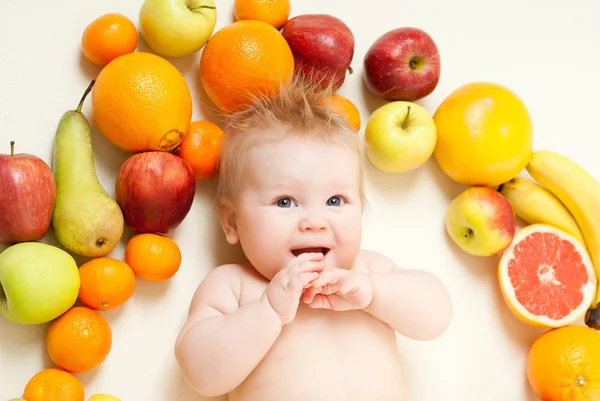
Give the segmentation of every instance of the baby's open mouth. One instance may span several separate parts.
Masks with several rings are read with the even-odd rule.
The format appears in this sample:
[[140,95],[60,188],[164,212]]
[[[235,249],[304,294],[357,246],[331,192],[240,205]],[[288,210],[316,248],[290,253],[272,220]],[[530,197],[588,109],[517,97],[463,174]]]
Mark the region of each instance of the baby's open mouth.
[[304,253],[321,253],[325,256],[328,252],[331,249],[324,247],[316,247],[312,248],[304,248],[296,249],[292,250],[292,252],[296,257]]

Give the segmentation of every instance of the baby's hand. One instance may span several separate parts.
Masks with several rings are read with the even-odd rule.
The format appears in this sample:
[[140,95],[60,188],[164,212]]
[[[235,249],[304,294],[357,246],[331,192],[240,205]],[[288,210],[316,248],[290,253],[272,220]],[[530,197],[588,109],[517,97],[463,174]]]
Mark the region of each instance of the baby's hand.
[[324,270],[319,276],[304,293],[303,300],[309,307],[318,308],[331,309],[336,311],[357,310],[362,310],[367,308],[372,302],[374,296],[372,282],[368,274],[355,272],[350,270],[335,268]]
[[325,269],[324,258],[322,253],[304,253],[295,258],[285,267],[277,273],[268,285],[264,294],[267,298],[271,306],[280,318],[283,324],[287,324],[294,320],[303,291],[310,286],[311,281],[318,277],[319,273]]

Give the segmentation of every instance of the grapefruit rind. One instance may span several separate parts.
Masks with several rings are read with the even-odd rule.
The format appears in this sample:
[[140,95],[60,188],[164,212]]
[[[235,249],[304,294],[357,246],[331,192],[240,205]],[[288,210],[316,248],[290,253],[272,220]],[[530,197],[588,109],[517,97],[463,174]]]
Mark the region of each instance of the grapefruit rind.
[[[498,278],[501,292],[507,306],[516,317],[527,324],[537,327],[548,328],[555,328],[568,325],[583,317],[592,301],[595,294],[597,279],[590,256],[582,243],[576,238],[570,234],[555,227],[545,224],[538,223],[525,226],[516,233],[511,244],[501,255],[498,266]],[[557,235],[562,239],[570,242],[581,256],[581,261],[586,268],[589,279],[587,283],[582,286],[583,299],[579,306],[571,311],[568,315],[561,319],[551,319],[545,316],[538,316],[531,313],[518,301],[508,273],[508,269],[509,261],[515,257],[514,248],[527,237],[534,233],[551,233]]]

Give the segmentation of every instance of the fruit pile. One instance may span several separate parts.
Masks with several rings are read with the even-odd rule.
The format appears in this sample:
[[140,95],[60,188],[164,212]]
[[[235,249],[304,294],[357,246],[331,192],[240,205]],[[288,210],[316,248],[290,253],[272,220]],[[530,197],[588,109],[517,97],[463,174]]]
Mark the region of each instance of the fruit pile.
[[[342,116],[361,134],[361,115],[352,100],[335,93],[351,75],[355,44],[352,30],[338,17],[322,14],[290,15],[290,0],[233,0],[234,21],[215,31],[217,8],[213,0],[191,0],[169,9],[163,0],[144,0],[139,13],[139,31],[152,52],[137,52],[138,30],[129,17],[111,12],[91,21],[80,37],[81,52],[87,60],[103,68],[85,91],[77,107],[62,114],[55,132],[52,169],[40,158],[29,153],[16,154],[13,141],[10,154],[0,156],[0,243],[9,245],[0,255],[0,308],[5,319],[22,325],[47,324],[46,350],[54,366],[41,370],[25,383],[23,397],[28,401],[49,400],[84,401],[84,387],[74,374],[92,371],[109,356],[112,344],[111,327],[101,312],[121,307],[134,295],[137,279],[157,282],[171,279],[179,269],[183,253],[169,235],[182,223],[193,205],[196,181],[211,179],[218,174],[217,159],[224,133],[218,124],[205,120],[192,121],[192,93],[181,72],[165,58],[187,56],[202,50],[198,71],[202,88],[215,107],[225,114],[245,108],[255,96],[273,96],[297,74],[334,91],[320,102]],[[509,309],[523,322],[548,329],[531,346],[526,373],[530,386],[540,398],[556,400],[600,400],[597,374],[600,370],[600,221],[600,183],[575,162],[555,152],[533,149],[533,127],[527,108],[513,91],[497,83],[471,82],[449,93],[432,115],[416,101],[434,92],[440,79],[441,59],[434,39],[419,28],[397,28],[381,35],[363,56],[363,78],[369,91],[386,102],[370,115],[364,131],[369,162],[380,170],[394,175],[417,169],[433,157],[448,178],[468,188],[449,202],[445,220],[446,233],[460,249],[472,255],[498,258],[498,285]],[[117,148],[131,154],[117,172],[114,200],[100,184],[95,169],[89,121],[80,110],[90,92],[94,121],[101,133]],[[109,255],[121,240],[126,226],[136,233],[127,243],[123,261]],[[87,401],[119,401],[114,395],[96,394]],[[51,229],[59,244],[55,246],[40,242]],[[78,266],[74,254],[87,259]],[[527,224],[517,230],[517,217]],[[575,322],[585,316],[585,326]],[[171,11],[176,18],[163,19]],[[519,176],[526,171],[532,178]]]

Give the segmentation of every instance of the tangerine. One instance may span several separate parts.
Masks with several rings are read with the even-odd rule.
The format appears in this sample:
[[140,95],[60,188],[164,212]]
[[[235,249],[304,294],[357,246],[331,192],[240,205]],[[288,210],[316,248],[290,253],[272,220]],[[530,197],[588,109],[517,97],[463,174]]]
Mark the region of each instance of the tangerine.
[[182,257],[180,249],[176,242],[168,237],[152,233],[143,233],[134,236],[130,239],[126,247],[125,254],[126,263],[132,268],[136,276],[141,279],[153,282],[159,282],[168,280],[176,274],[179,269]]
[[29,380],[24,389],[23,398],[28,401],[84,401],[84,387],[80,380],[72,374],[61,369],[47,368],[38,372]]
[[122,14],[114,13],[109,13],[101,16],[90,23],[84,30],[81,40],[81,46],[84,56],[93,63],[100,66],[105,66],[114,59],[120,56],[134,52],[137,47],[138,41],[138,35],[136,27],[131,20]]
[[200,78],[207,95],[210,99],[222,112],[229,113],[242,109],[249,105],[255,97],[278,95],[282,86],[290,82],[294,74],[294,57],[288,44],[281,34],[272,26],[264,22],[255,20],[241,20],[225,26],[215,33],[208,42],[202,52],[200,63]]
[[191,123],[185,136],[182,142],[174,153],[189,163],[192,168],[196,180],[203,180],[211,178],[216,175],[219,154],[224,136],[223,130],[219,126],[209,121],[203,120],[199,120]]
[[89,261],[80,266],[79,271],[81,282],[79,294],[79,300],[85,305],[93,309],[100,310],[109,310],[114,309],[120,306],[130,298],[134,292],[136,284],[135,275],[132,269],[125,263],[119,260],[108,257],[100,257]]
[[50,323],[46,336],[46,349],[51,360],[59,367],[71,373],[83,373],[94,369],[104,361],[110,352],[112,345],[112,332],[109,324],[99,312],[86,307],[74,307]]
[[352,127],[357,131],[359,131],[361,126],[361,120],[358,108],[348,98],[338,95],[333,95],[320,98],[317,102],[317,104],[329,107],[331,112],[343,116]]
[[267,23],[277,29],[281,29],[288,20],[291,8],[289,0],[234,0],[234,15],[237,21],[246,20],[258,20]]
[[190,123],[192,114],[192,100],[190,90],[183,76],[175,66],[162,57],[150,53],[136,52],[119,57],[102,69],[95,82],[92,94],[93,117],[99,129],[108,140],[122,150],[134,153],[153,150],[170,151],[174,149],[181,143]]

